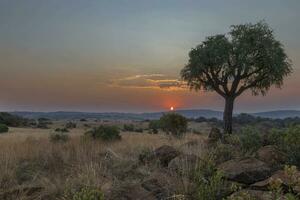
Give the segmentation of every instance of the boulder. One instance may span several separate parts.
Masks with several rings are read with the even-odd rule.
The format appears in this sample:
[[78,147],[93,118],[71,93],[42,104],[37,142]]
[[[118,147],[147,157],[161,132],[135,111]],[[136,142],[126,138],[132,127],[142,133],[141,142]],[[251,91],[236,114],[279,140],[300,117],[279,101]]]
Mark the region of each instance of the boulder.
[[258,190],[269,190],[269,187],[272,182],[272,181],[280,179],[280,180],[282,183],[282,187],[287,193],[290,185],[291,186],[295,193],[299,193],[299,188],[298,188],[296,183],[300,180],[300,172],[298,171],[297,171],[292,175],[288,175],[285,171],[281,170],[277,170],[272,176],[265,180],[258,182],[255,183],[250,186],[250,188]]
[[243,159],[235,159],[227,161],[223,163],[218,166],[218,169],[224,172],[224,176],[229,180],[235,181],[241,183],[247,184],[251,184],[265,179],[269,177],[271,172],[270,168],[263,162],[255,158],[245,158]]
[[180,152],[176,150],[176,149],[172,147],[167,145],[164,145],[154,150],[154,152],[155,158],[159,160],[161,165],[165,167],[167,167],[170,161],[176,157],[180,154]]
[[210,132],[208,136],[209,142],[216,142],[220,140],[222,140],[223,135],[222,134],[220,130],[220,129],[213,127]]
[[169,169],[177,172],[181,174],[183,174],[188,173],[196,168],[200,159],[198,156],[190,154],[182,154],[184,155],[180,155],[173,159],[169,162],[168,167]]
[[265,200],[270,200],[272,196],[271,196],[270,192],[266,191],[252,190],[248,189],[244,189],[230,195],[230,199],[248,199]]
[[282,165],[286,163],[287,159],[287,158],[286,154],[285,154],[272,145],[268,145],[268,146],[261,147],[256,153],[259,160],[260,160],[264,162],[270,167],[275,169]]

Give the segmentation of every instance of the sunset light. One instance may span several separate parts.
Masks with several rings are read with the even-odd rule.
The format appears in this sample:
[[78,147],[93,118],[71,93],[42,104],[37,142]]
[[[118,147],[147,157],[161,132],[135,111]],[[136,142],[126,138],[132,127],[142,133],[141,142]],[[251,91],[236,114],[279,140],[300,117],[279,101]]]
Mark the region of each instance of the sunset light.
[[174,107],[170,107],[170,111],[173,111],[174,109]]

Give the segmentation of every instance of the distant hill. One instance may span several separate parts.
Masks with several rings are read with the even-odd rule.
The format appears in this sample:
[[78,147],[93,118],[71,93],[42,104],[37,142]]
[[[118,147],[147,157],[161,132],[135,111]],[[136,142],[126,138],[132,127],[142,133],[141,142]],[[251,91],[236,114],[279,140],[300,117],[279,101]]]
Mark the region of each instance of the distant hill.
[[[95,119],[114,120],[139,120],[156,119],[160,118],[163,114],[163,112],[141,113],[119,113],[115,112],[107,113],[100,113],[78,112],[67,112],[62,111],[58,112],[10,112],[13,114],[27,118],[31,118],[35,119],[40,118],[46,118],[59,120],[64,119],[78,119],[87,118],[85,119],[91,118]],[[222,119],[223,113],[224,112],[206,109],[199,109],[197,110],[177,110],[176,112],[181,114],[188,118],[196,118],[200,117],[211,118],[216,117],[214,118]],[[300,117],[300,111],[294,110],[276,110],[278,111],[273,111],[253,113],[247,113],[256,116],[270,118],[279,118],[296,117]]]

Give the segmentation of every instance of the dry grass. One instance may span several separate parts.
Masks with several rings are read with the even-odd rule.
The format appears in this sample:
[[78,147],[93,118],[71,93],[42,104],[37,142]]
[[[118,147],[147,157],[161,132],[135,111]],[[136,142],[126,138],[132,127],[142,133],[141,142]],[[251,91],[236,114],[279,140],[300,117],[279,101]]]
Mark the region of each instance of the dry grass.
[[[48,140],[50,129],[11,128],[9,133],[0,135],[0,192],[6,192],[14,188],[28,186],[42,186],[44,192],[39,192],[35,199],[60,199],[64,196],[74,193],[75,190],[83,186],[91,186],[100,188],[104,191],[111,189],[112,185],[120,182],[118,175],[123,169],[119,172],[112,171],[112,166],[119,165],[125,168],[133,162],[138,160],[138,155],[145,149],[154,149],[165,144],[170,145],[187,152],[191,152],[199,155],[203,150],[200,144],[198,149],[193,147],[194,152],[189,147],[181,146],[187,142],[204,139],[201,136],[190,134],[181,139],[176,139],[162,134],[154,135],[143,133],[123,133],[120,141],[110,143],[106,143],[99,141],[83,140],[81,137],[85,129],[72,129],[70,133],[70,140],[65,143],[52,143]],[[111,153],[119,160],[108,163],[104,158],[107,152]],[[18,199],[26,199],[21,193]],[[143,169],[148,173],[148,169]]]

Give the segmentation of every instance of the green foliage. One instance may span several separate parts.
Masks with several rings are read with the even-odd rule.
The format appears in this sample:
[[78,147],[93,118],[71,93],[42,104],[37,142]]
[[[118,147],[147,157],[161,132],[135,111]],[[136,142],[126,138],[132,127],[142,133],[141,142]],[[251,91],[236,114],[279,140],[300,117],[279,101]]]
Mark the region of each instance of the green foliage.
[[194,199],[201,200],[213,200],[222,199],[223,194],[223,190],[225,186],[225,182],[224,181],[222,172],[218,171],[216,168],[214,161],[210,157],[206,157],[206,158],[200,161],[197,168],[193,174],[193,180],[196,186],[194,194]]
[[295,166],[300,166],[300,125],[296,126],[293,126],[289,128],[284,132],[284,136],[283,140],[284,144],[283,148],[288,155],[289,160],[290,164],[297,165]]
[[66,122],[65,128],[68,129],[76,128],[77,124],[76,126],[76,123],[72,122],[68,122],[67,124]]
[[161,125],[160,120],[153,120],[149,122],[149,128],[153,134],[157,134],[159,129],[161,128]]
[[0,112],[0,124],[4,124],[8,126],[14,127],[18,127],[27,126],[29,121],[29,120],[16,115],[13,115],[9,113],[4,112]]
[[168,133],[171,133],[173,136],[180,137],[187,131],[188,122],[186,118],[183,116],[179,114],[171,112],[171,113],[164,114],[160,119],[160,123],[163,130]]
[[[233,91],[234,96],[238,95],[247,89],[251,90],[253,94],[265,94],[269,89],[271,85],[281,86],[283,82],[283,78],[291,73],[291,65],[281,43],[274,38],[273,30],[264,22],[259,22],[255,24],[251,23],[231,26],[231,31],[227,34],[221,34],[209,37],[195,48],[190,51],[189,56],[189,62],[181,72],[181,76],[188,84],[189,88],[198,90],[202,88],[205,90],[214,90],[223,96],[229,96]],[[236,87],[239,83],[243,84],[240,88]],[[227,87],[230,81],[233,87]]]
[[133,132],[135,129],[134,125],[132,124],[124,124],[123,129],[124,131]]
[[54,132],[56,133],[51,133],[49,136],[50,141],[55,143],[60,142],[62,142],[63,143],[68,141],[69,139],[69,135],[65,133],[61,132]]
[[258,130],[253,127],[247,126],[249,127],[242,128],[240,134],[239,133],[241,148],[243,152],[244,153],[252,153],[258,150],[263,144],[263,140]]
[[83,188],[79,191],[75,193],[72,199],[73,200],[104,200],[104,195],[101,191],[101,190],[94,188],[89,187],[85,187]]
[[3,124],[0,124],[0,133],[4,133],[8,132],[9,129],[7,125]]
[[105,141],[110,141],[117,140],[121,139],[120,132],[118,128],[119,127],[106,125],[102,125],[96,128],[94,128],[84,134],[94,139],[101,139]]
[[222,163],[229,160],[233,159],[235,156],[236,149],[232,145],[228,144],[225,144],[221,142],[217,142],[217,143],[214,148],[211,149],[211,154],[212,154],[215,161],[218,164]]
[[65,133],[70,131],[66,128],[57,128],[56,127],[55,132],[64,132]]

